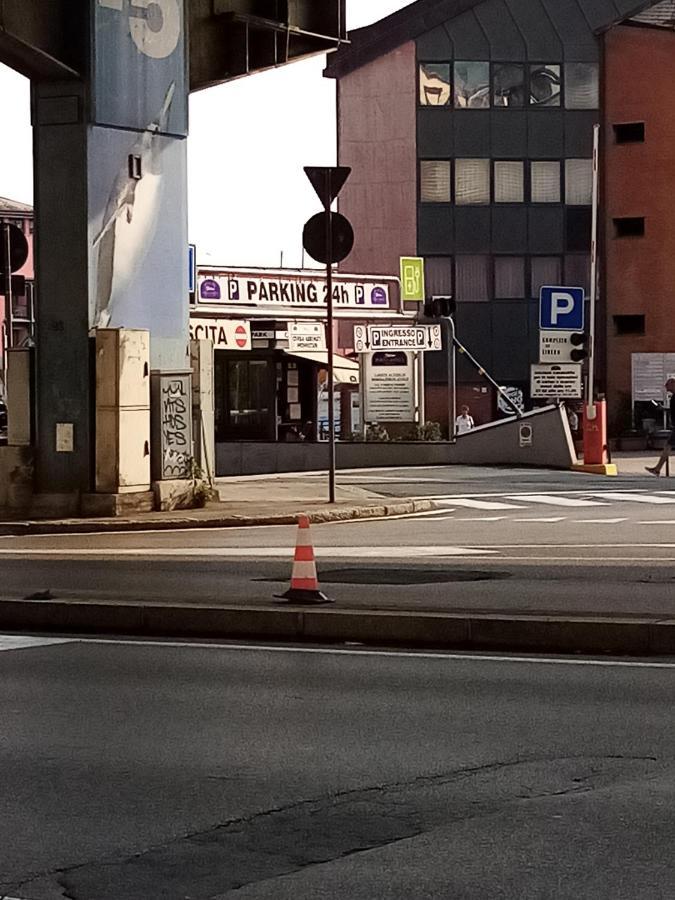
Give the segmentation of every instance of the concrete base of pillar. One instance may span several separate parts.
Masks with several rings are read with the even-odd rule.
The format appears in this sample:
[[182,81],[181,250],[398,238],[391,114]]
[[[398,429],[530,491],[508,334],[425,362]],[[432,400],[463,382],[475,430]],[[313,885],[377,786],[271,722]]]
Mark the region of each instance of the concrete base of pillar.
[[100,493],[82,494],[80,515],[88,517],[109,517],[129,515],[154,511],[154,495],[152,491],[129,493]]
[[165,511],[202,507],[207,500],[217,500],[219,496],[206,496],[207,486],[187,480],[162,480],[153,482],[153,489],[155,496],[155,508],[160,511]]
[[76,491],[71,493],[42,493],[32,495],[28,512],[29,518],[40,519],[45,519],[71,517],[78,515],[79,511],[79,495]]

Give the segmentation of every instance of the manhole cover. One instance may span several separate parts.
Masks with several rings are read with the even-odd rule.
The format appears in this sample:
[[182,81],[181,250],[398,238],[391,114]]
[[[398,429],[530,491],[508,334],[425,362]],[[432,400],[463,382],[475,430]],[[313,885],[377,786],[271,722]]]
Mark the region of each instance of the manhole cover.
[[[429,569],[399,569],[370,567],[372,568],[319,569],[319,578],[322,583],[338,584],[411,585],[502,580],[510,577],[510,573],[491,570],[475,570],[461,569],[451,570]],[[286,579],[264,578],[256,581],[277,582]]]

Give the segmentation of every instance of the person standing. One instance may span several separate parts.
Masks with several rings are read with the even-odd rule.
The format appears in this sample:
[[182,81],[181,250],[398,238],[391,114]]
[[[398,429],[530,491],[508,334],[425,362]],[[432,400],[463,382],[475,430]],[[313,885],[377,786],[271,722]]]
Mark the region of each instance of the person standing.
[[455,432],[458,436],[466,433],[473,429],[475,425],[468,406],[465,405],[461,407],[461,414],[456,419],[455,428]]
[[675,446],[675,378],[669,378],[665,384],[665,388],[670,394],[669,408],[670,414],[670,426],[671,430],[670,434],[666,440],[663,450],[657,464],[653,467],[645,467],[647,472],[657,477],[661,475],[661,470],[668,460],[671,451]]

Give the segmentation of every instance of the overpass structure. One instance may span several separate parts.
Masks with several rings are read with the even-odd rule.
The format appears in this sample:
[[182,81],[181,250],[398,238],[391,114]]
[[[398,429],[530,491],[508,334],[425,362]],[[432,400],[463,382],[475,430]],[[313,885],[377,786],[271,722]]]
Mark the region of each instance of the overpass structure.
[[72,498],[92,491],[94,479],[93,426],[94,410],[90,355],[90,329],[99,327],[147,329],[150,333],[152,370],[179,371],[189,367],[188,340],[186,151],[189,93],[336,47],[346,39],[345,0],[51,0],[4,0],[0,6],[0,60],[30,78],[35,167],[36,279],[38,287],[37,426],[35,453],[35,490],[72,504]]

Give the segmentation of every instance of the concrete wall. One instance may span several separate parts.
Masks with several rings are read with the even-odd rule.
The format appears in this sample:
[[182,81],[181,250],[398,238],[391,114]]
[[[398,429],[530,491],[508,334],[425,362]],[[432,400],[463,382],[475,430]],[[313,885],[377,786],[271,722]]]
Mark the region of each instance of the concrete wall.
[[[675,34],[668,30],[626,27],[618,27],[606,34],[604,143],[605,165],[604,191],[606,211],[605,245],[606,249],[607,355],[607,388],[610,412],[626,407],[631,393],[631,354],[635,352],[672,352],[675,348],[675,319],[673,315],[672,292],[675,281],[675,218],[671,207],[675,187],[675,163],[673,159],[673,145],[675,141],[675,105],[672,98],[675,81]],[[645,237],[615,238],[613,221],[614,217],[645,217]],[[613,124],[645,122],[645,142],[616,144]],[[645,334],[617,335],[613,316],[645,314]]]
[[0,509],[6,512],[25,512],[29,509],[32,497],[33,455],[32,448],[21,446],[0,446]]
[[[447,442],[353,442],[338,443],[336,450],[337,465],[340,469],[399,466],[464,464],[475,465],[538,466],[552,468],[567,468],[577,461],[565,412],[552,406],[526,414],[521,418],[504,419],[478,428],[451,444]],[[216,444],[217,472],[218,476],[325,470],[328,465],[328,448],[326,444],[298,443],[237,442]],[[524,426],[531,430],[531,444],[522,447],[521,430]]]

